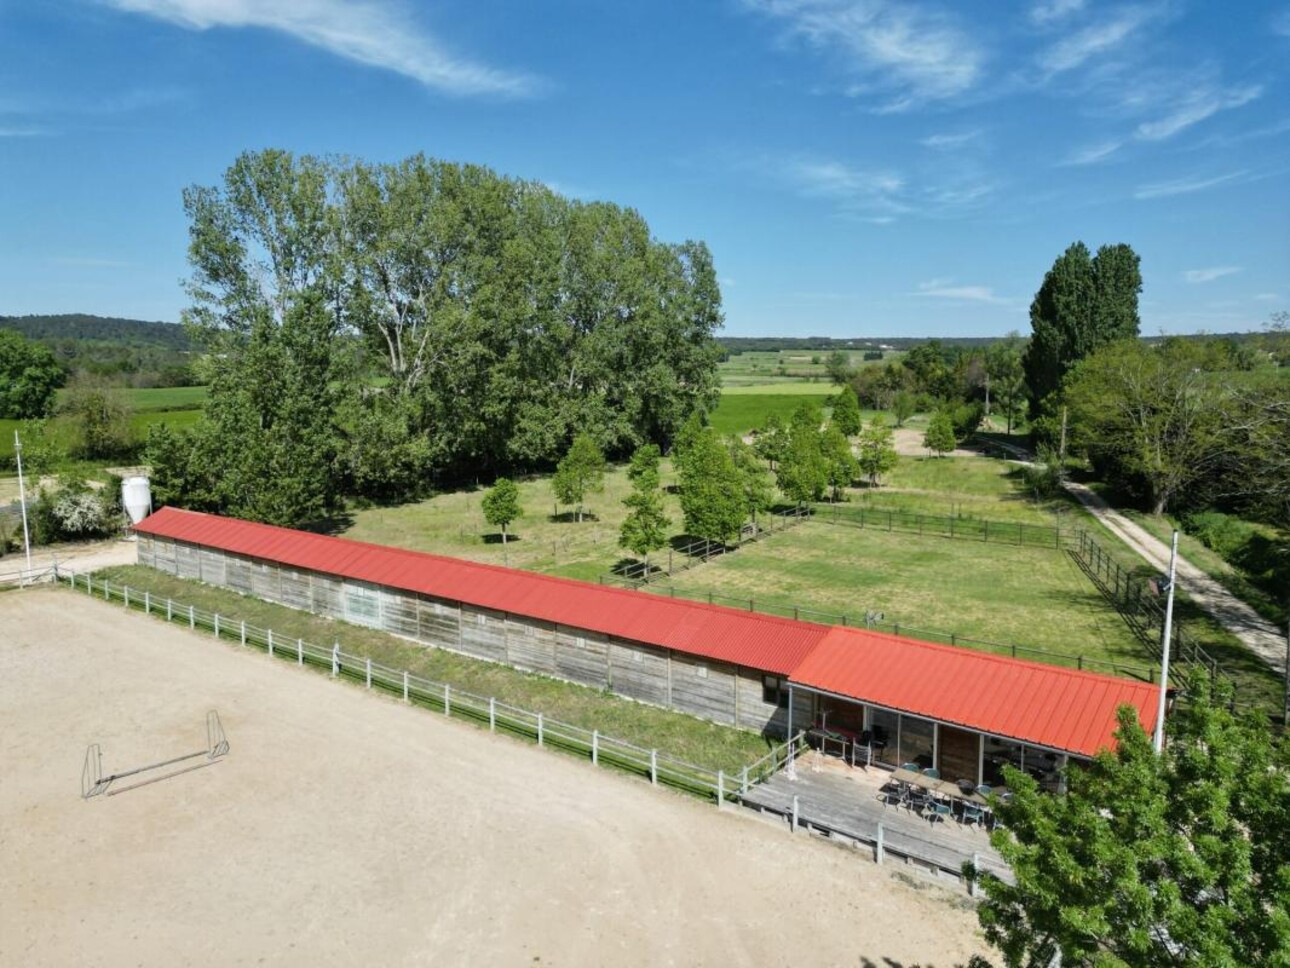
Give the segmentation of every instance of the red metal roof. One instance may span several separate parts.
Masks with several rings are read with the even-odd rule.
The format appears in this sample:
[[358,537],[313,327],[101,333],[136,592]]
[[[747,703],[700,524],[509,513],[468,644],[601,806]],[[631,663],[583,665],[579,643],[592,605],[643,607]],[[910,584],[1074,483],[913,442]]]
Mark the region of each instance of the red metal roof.
[[787,675],[830,630],[825,626],[474,562],[166,507],[135,525],[138,532],[276,562],[295,568],[326,573],[598,632],[780,675]]
[[1114,745],[1117,708],[1125,704],[1135,707],[1145,730],[1154,729],[1158,698],[1158,688],[1150,684],[924,642],[868,630],[834,627],[791,673],[793,683],[991,734],[1087,756]]

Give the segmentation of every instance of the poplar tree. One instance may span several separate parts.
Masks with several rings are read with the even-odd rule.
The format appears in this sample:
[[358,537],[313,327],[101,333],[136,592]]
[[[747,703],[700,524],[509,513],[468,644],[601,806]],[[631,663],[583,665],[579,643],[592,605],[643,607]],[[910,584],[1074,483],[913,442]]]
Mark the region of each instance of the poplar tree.
[[834,400],[831,418],[832,423],[845,437],[852,437],[860,432],[862,424],[862,417],[859,402],[854,389],[849,385],[845,385]]
[[591,493],[597,493],[602,490],[606,464],[604,455],[593,439],[588,434],[579,434],[573,441],[569,449],[558,465],[552,481],[553,490],[559,503],[576,505],[576,516],[578,523],[582,522],[584,498]]
[[861,471],[867,479],[871,487],[879,487],[881,476],[895,468],[899,458],[893,442],[893,432],[880,415],[875,417],[862,431],[859,442],[858,464]]
[[668,541],[667,530],[671,522],[665,510],[663,490],[660,485],[658,448],[653,444],[638,448],[627,471],[634,487],[623,503],[629,511],[620,528],[619,545],[643,557],[645,576],[650,574],[649,556],[651,552],[665,547]]

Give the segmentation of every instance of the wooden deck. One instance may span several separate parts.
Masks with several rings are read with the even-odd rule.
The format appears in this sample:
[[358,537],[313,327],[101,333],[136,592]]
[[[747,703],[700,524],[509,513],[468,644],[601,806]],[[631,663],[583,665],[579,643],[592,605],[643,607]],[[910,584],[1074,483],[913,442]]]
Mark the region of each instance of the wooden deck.
[[791,817],[793,796],[798,798],[800,825],[819,832],[868,845],[877,843],[878,825],[882,824],[885,860],[900,860],[934,872],[959,875],[963,863],[977,857],[980,867],[1011,881],[1011,874],[996,851],[990,846],[988,832],[975,825],[962,825],[956,818],[934,824],[917,813],[884,803],[879,791],[891,778],[891,772],[878,768],[849,768],[833,758],[811,753],[797,760],[795,781],[781,771],[769,780],[750,789],[742,799],[747,807]]

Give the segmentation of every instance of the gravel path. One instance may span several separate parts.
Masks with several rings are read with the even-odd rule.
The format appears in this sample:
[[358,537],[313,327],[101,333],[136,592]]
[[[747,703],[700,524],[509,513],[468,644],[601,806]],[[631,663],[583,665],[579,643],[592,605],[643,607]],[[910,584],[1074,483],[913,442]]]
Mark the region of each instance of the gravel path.
[[[1175,565],[1180,585],[1194,602],[1203,608],[1277,672],[1286,672],[1286,640],[1284,634],[1260,616],[1247,604],[1235,596],[1203,571],[1188,562],[1180,554]],[[1098,495],[1082,484],[1066,481],[1063,486],[1112,532],[1162,574],[1168,571],[1170,547],[1110,506]]]

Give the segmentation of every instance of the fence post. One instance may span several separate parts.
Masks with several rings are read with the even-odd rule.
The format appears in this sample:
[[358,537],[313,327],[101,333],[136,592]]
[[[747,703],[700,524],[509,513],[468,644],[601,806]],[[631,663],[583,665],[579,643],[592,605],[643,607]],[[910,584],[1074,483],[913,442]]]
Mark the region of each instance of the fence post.
[[273,657],[275,653],[272,633],[272,629],[267,629],[267,648],[269,657]]
[[443,699],[444,711],[444,716],[450,716],[451,708],[451,702],[450,685],[445,682],[444,689],[444,695]]
[[303,667],[303,646],[302,639],[298,637],[297,642],[297,663],[299,667]]
[[972,877],[969,882],[969,895],[974,898],[978,896],[977,879],[976,875],[979,867],[980,858],[978,852],[974,852],[972,856]]
[[652,749],[650,756],[650,772],[651,782],[653,785],[657,785],[657,749]]
[[106,577],[103,582],[104,598],[105,602],[110,600],[110,582]]
[[215,637],[219,638],[220,634],[219,621],[219,616],[216,612],[213,617],[213,629]]
[[877,826],[877,833],[875,847],[875,862],[880,865],[884,862],[884,855],[885,851],[884,844],[884,826],[880,821]]
[[150,614],[150,592],[145,591],[144,601],[145,609],[145,614]]
[[403,670],[403,699],[405,703],[409,701],[409,674],[407,670]]
[[983,523],[983,542],[988,542],[988,535],[989,521],[987,518]]
[[496,724],[496,713],[495,708],[496,702],[494,697],[490,697],[489,702],[489,724],[490,732],[495,732]]
[[741,781],[741,794],[747,795],[748,787],[748,768],[746,765],[742,768]]
[[796,833],[799,821],[799,797],[795,794],[792,800],[792,807],[790,833]]
[[191,605],[189,607],[189,611],[190,629],[195,629],[195,606]]
[[719,770],[717,776],[717,806],[719,810],[722,808],[725,796],[724,790],[725,788],[723,771]]
[[537,717],[537,745],[540,747],[544,745],[543,714],[538,712]]
[[365,665],[366,679],[366,688],[370,689],[372,681],[371,664],[371,658],[367,656]]
[[598,730],[593,730],[591,754],[591,761],[593,766],[598,766],[598,759],[599,735]]
[[86,576],[86,581],[87,595],[92,596],[92,579],[88,573]]
[[124,585],[123,592],[123,598],[124,606],[127,610],[129,607],[129,587]]
[[246,644],[246,623],[243,619],[240,624],[240,644],[245,647]]
[[332,656],[332,676],[335,677],[339,675],[339,649],[338,642],[335,642],[333,647]]

